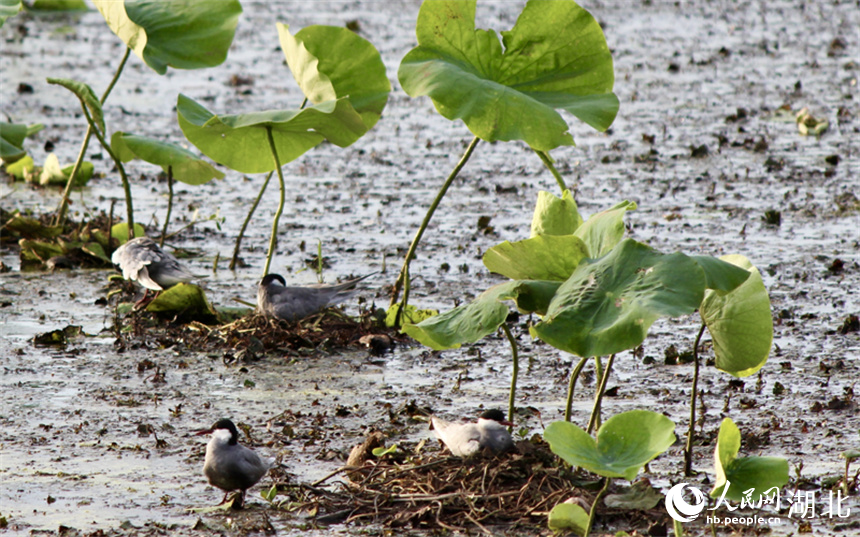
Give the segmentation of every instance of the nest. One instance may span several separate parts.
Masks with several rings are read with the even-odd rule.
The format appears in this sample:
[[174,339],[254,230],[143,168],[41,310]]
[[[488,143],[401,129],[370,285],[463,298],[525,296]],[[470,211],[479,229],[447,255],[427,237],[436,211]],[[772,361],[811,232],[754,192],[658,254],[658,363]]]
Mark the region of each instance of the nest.
[[[349,482],[342,483],[336,492],[312,487],[308,489],[317,496],[318,522],[323,524],[344,523],[380,524],[391,528],[438,529],[463,532],[466,528],[478,528],[487,533],[490,526],[527,527],[546,527],[546,515],[553,507],[573,494],[573,473],[561,466],[545,444],[523,441],[518,443],[516,452],[494,455],[489,453],[467,459],[430,453],[401,459],[377,458],[366,461],[362,467],[347,466]],[[588,502],[593,498],[592,493],[576,490]]]
[[189,344],[205,350],[237,349],[238,358],[248,359],[260,354],[275,353],[294,355],[312,351],[361,346],[369,347],[372,351],[381,353],[391,348],[394,343],[392,336],[386,333],[390,331],[381,326],[370,312],[365,312],[355,319],[335,309],[328,309],[299,321],[291,322],[258,315],[246,316],[228,324],[214,327],[199,325],[193,327],[193,333],[186,337]]

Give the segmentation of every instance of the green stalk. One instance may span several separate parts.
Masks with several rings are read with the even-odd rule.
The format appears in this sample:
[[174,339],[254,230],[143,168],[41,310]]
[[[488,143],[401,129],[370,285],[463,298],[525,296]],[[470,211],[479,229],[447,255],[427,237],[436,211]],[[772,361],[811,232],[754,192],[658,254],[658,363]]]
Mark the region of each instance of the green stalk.
[[562,194],[567,190],[564,180],[560,173],[557,170],[554,165],[552,160],[549,155],[548,152],[535,150],[535,151],[542,161],[552,174],[556,180],[558,185],[561,190]]
[[168,166],[168,182],[169,194],[167,212],[164,223],[160,240],[160,245],[163,249],[165,237],[167,233],[168,225],[172,210],[173,198],[173,177],[172,166]]
[[607,478],[606,476],[604,485],[598,494],[595,498],[590,510],[588,524],[584,533],[584,537],[588,536],[591,530],[596,514],[597,505],[607,491],[609,487],[611,480],[608,476]]
[[[611,354],[608,359],[604,370],[599,376],[600,380],[595,399],[595,401],[590,419],[586,431],[587,433],[591,434],[595,427],[599,428],[601,420],[600,417],[602,400],[611,371],[615,356],[615,354]],[[598,366],[600,364],[599,357],[596,357]]]
[[579,362],[572,372],[570,377],[569,382],[565,414],[565,421],[569,422],[571,421],[572,401],[574,393],[576,381],[577,381],[586,362],[587,362],[587,358],[581,358]]
[[262,186],[243,223],[237,238],[232,258],[229,267],[230,270],[234,270],[236,266],[240,249],[241,242],[247,227],[266,190],[270,180],[275,171],[273,169],[267,176]]
[[[60,225],[65,218],[68,207],[68,202],[71,188],[82,164],[92,134],[95,127],[91,121],[89,124],[76,161],[70,174],[59,205],[57,209],[57,214],[53,225]],[[127,47],[124,55],[112,79],[104,93],[100,99],[100,104],[103,104],[117,82],[130,55],[131,49]]]
[[700,329],[696,338],[693,349],[694,365],[694,375],[692,387],[691,399],[690,420],[684,455],[685,461],[685,476],[692,476],[692,467],[693,441],[696,416],[697,389],[700,365],[699,362],[698,348],[706,326],[704,323]]
[[516,342],[509,328],[506,323],[502,323],[502,328],[511,346],[513,362],[513,367],[512,376],[509,399],[509,406],[508,419],[512,424],[514,419],[516,387],[519,369],[518,356],[518,350]]
[[[404,263],[399,276],[393,288],[391,301],[389,306],[393,306],[397,301],[400,291],[403,286],[408,274],[409,269],[409,265],[414,257],[417,246],[421,239],[436,209],[449,188],[470,157],[481,138],[475,137],[471,142],[455,167],[444,183],[428,210],[412,242],[404,260]],[[408,293],[404,292],[404,296],[396,321],[396,325],[400,325],[400,316],[406,308],[408,300]]]
[[270,148],[274,161],[280,185],[280,198],[278,208],[275,214],[272,226],[271,236],[265,266],[263,273],[263,277],[269,273],[270,266],[276,244],[278,223],[285,204],[285,182],[282,174],[280,162],[272,133],[271,125],[266,127],[267,136]]
[[135,232],[134,228],[133,209],[130,184],[121,160],[114,153],[102,134],[95,125],[91,116],[83,99],[79,98],[80,103],[82,107],[84,115],[89,125],[92,132],[97,138],[114,163],[121,177],[122,182],[126,199],[128,230],[128,240],[133,239]]

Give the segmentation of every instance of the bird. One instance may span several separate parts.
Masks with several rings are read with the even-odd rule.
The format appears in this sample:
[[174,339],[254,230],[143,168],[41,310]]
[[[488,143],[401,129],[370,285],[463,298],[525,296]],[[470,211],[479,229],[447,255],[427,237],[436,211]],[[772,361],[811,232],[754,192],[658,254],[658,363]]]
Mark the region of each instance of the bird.
[[268,274],[259,282],[257,290],[257,312],[267,316],[290,321],[299,320],[315,313],[330,305],[342,302],[354,294],[353,287],[359,282],[375,274],[375,272],[370,274],[334,285],[322,284],[316,284],[300,286],[286,286],[286,281],[281,275],[272,273]]
[[506,420],[503,411],[496,409],[492,409],[484,412],[475,423],[453,423],[431,416],[431,424],[437,438],[450,450],[453,455],[461,457],[470,457],[486,447],[495,452],[502,452],[511,449],[514,445],[513,439],[506,427],[514,425]]
[[114,264],[119,266],[122,271],[124,279],[136,281],[145,288],[144,297],[135,304],[135,309],[144,303],[150,290],[158,292],[180,283],[184,283],[203,276],[194,275],[181,265],[177,259],[169,253],[163,251],[161,247],[151,239],[145,236],[132,239],[117,248],[113,253],[111,259]]
[[232,421],[228,419],[220,419],[210,428],[196,432],[195,435],[212,434],[211,438],[207,445],[203,471],[210,484],[225,491],[225,496],[220,505],[225,503],[230,492],[240,490],[238,506],[242,505],[246,491],[262,479],[262,478],[274,464],[274,459],[264,459],[252,450],[238,443],[238,430]]

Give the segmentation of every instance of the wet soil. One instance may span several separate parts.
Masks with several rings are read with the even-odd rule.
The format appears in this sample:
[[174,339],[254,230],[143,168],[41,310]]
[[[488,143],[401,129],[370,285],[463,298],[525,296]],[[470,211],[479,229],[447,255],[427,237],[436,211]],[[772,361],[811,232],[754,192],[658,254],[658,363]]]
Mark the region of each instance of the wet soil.
[[[578,146],[553,152],[585,215],[630,198],[640,206],[627,216],[630,236],[665,251],[715,255],[743,253],[761,270],[771,298],[775,327],[773,354],[759,375],[737,381],[709,367],[703,368],[703,442],[696,450],[697,478],[683,478],[680,442],[650,466],[649,479],[664,490],[683,479],[707,491],[713,481],[713,439],[722,417],[732,417],[744,435],[742,454],[784,456],[792,465],[790,489],[815,491],[820,514],[806,526],[796,516],[770,528],[774,534],[860,535],[860,504],[851,498],[849,519],[824,517],[827,490],[844,468],[840,452],[860,447],[854,387],[860,368],[860,335],[846,319],[860,313],[860,99],[860,11],[856,2],[699,2],[592,2],[584,4],[602,23],[615,60],[619,115],[609,133],[596,133],[570,120]],[[251,360],[235,359],[236,349],[212,350],[120,332],[125,321],[105,301],[110,270],[22,272],[15,248],[3,248],[0,260],[13,270],[0,275],[0,401],[0,512],[11,535],[74,528],[84,533],[157,535],[277,532],[296,535],[383,534],[385,529],[352,524],[316,527],[307,507],[292,511],[270,507],[257,493],[274,482],[310,484],[342,466],[350,449],[374,429],[407,447],[431,436],[425,424],[397,411],[411,403],[449,417],[475,417],[481,405],[504,407],[512,368],[505,338],[491,337],[467,348],[441,353],[403,344],[380,358],[362,350],[263,353]],[[328,281],[380,270],[360,295],[368,304],[387,305],[386,291],[428,204],[471,138],[465,126],[441,119],[427,99],[409,99],[395,81],[400,58],[413,46],[418,2],[247,2],[229,59],[217,69],[155,75],[134,56],[106,106],[108,128],[183,141],[173,110],[178,91],[205,102],[216,114],[298,106],[302,100],[278,48],[274,20],[298,27],[358,21],[359,31],[381,51],[394,89],[380,124],[350,149],[322,145],[284,168],[290,187],[273,268],[295,283],[315,281],[306,264],[321,240]],[[481,144],[440,207],[412,266],[414,304],[446,310],[497,282],[481,265],[481,254],[499,241],[527,238],[535,194],[558,189],[535,155],[520,144]],[[0,28],[3,112],[15,122],[47,125],[26,147],[42,163],[49,140],[62,163],[73,161],[85,128],[75,98],[43,81],[48,76],[81,79],[101,93],[122,56],[122,46],[96,11],[81,14],[19,15]],[[201,274],[211,302],[232,306],[234,296],[253,302],[255,281],[262,270],[276,195],[265,199],[243,243],[244,268],[226,270],[234,238],[263,178],[227,172],[226,179],[198,187],[179,185],[171,231],[212,214],[167,242],[200,253],[185,262]],[[655,323],[640,353],[619,355],[610,384],[616,394],[603,404],[606,416],[638,407],[664,412],[686,431],[692,365],[665,365],[666,348],[689,349],[700,322],[694,317]],[[200,475],[205,439],[191,435],[222,416],[247,425],[248,443],[280,460],[279,470],[251,492],[247,511],[239,513],[189,513],[222,497]],[[530,339],[524,317],[515,326],[522,359],[517,403],[520,434],[528,438],[562,415],[571,357]],[[124,213],[120,182],[97,146],[87,152],[101,174],[73,196],[72,212],[78,221],[108,210],[113,199]],[[131,164],[136,217],[155,233],[166,213],[167,183],[147,164]],[[44,213],[56,208],[59,191],[3,182],[1,207]],[[519,2],[488,2],[479,4],[478,26],[505,29],[514,24]],[[783,106],[828,119],[831,127],[822,137],[801,137]],[[78,324],[85,334],[60,347],[35,346],[34,334]],[[592,372],[577,391],[573,419],[586,421],[594,387]],[[533,526],[509,530],[523,535],[546,534],[545,518],[536,517]],[[595,533],[635,529],[615,520],[607,526],[598,521]],[[476,225],[481,216],[490,217],[490,229]],[[253,82],[236,86],[234,75]],[[158,368],[138,368],[147,359]]]

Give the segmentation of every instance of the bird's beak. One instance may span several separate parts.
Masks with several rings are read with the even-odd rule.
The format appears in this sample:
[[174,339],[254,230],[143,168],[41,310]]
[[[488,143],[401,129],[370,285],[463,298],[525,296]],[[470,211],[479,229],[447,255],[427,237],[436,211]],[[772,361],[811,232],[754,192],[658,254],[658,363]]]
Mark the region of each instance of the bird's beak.
[[197,431],[194,433],[192,433],[196,436],[198,436],[207,434],[211,434],[213,431],[213,429],[207,429],[203,430]]
[[512,422],[505,420],[501,421],[499,423],[505,426],[512,427],[514,427],[514,425]]

